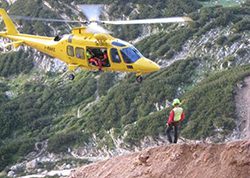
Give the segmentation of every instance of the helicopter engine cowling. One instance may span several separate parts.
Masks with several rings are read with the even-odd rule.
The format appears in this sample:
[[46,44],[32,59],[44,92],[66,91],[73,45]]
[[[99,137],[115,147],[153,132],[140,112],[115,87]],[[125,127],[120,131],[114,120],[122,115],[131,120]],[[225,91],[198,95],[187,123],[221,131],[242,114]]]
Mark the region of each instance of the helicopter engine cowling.
[[105,40],[108,40],[108,38],[106,34],[100,34],[102,33],[98,34],[94,34],[94,37],[97,41],[97,43],[102,44],[103,44],[107,41]]
[[99,41],[106,41],[108,38],[106,34],[94,34],[94,38],[98,40]]

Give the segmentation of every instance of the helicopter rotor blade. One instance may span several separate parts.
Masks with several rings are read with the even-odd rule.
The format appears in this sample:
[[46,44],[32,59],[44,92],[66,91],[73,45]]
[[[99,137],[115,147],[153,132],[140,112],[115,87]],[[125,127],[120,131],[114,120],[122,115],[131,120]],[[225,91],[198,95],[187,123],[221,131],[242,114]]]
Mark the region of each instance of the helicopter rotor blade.
[[11,18],[19,20],[32,21],[36,21],[51,22],[56,22],[71,23],[85,23],[87,22],[72,20],[58,19],[54,19],[40,18],[34,17],[22,16],[18,16],[10,15]]
[[107,24],[120,25],[137,24],[148,24],[165,23],[178,23],[189,22],[194,21],[191,18],[187,17],[170,17],[168,18],[163,18],[149,19],[145,19],[131,20],[127,20],[111,21],[100,21],[103,23]]

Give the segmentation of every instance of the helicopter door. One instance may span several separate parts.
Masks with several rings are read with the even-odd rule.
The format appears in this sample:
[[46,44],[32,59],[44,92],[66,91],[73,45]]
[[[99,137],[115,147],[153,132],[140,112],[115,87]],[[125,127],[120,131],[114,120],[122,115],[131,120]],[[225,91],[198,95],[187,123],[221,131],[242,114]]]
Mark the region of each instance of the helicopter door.
[[113,66],[114,68],[119,70],[123,70],[124,66],[123,68],[123,65],[121,65],[122,61],[117,49],[115,48],[111,48],[110,51],[110,56],[112,64],[112,68]]
[[107,50],[106,48],[89,48],[91,47],[87,48],[86,52],[86,56],[88,60],[89,65],[95,68],[105,68],[110,67],[110,62],[108,57]]

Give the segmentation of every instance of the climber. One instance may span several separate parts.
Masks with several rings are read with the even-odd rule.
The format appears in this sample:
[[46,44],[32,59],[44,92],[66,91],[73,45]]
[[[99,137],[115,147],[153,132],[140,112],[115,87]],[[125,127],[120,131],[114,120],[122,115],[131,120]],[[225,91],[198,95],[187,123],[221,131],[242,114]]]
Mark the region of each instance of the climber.
[[[185,117],[182,106],[180,108],[181,103],[179,99],[174,99],[172,104],[174,107],[171,111],[167,122],[166,125],[167,129],[166,130],[167,136],[170,143],[177,143],[178,135],[178,131],[179,123],[183,121]],[[174,128],[174,142],[172,139],[171,132]]]

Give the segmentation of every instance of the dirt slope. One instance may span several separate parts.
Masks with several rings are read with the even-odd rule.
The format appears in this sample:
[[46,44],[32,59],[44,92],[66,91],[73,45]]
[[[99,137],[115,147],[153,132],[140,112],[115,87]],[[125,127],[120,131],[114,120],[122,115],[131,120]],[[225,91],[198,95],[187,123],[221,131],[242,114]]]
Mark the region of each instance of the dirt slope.
[[237,113],[239,120],[239,126],[240,138],[246,138],[250,139],[250,77],[246,77],[244,81],[244,86],[240,89],[237,92],[237,94],[235,98],[236,104]]
[[115,157],[111,159],[99,162],[80,168],[71,174],[70,178],[98,178],[96,177],[105,178],[218,178],[250,178],[250,140],[247,141],[240,141],[223,144],[207,144],[203,143],[195,144],[179,144],[162,146],[148,149],[142,152],[139,152],[124,156]]

